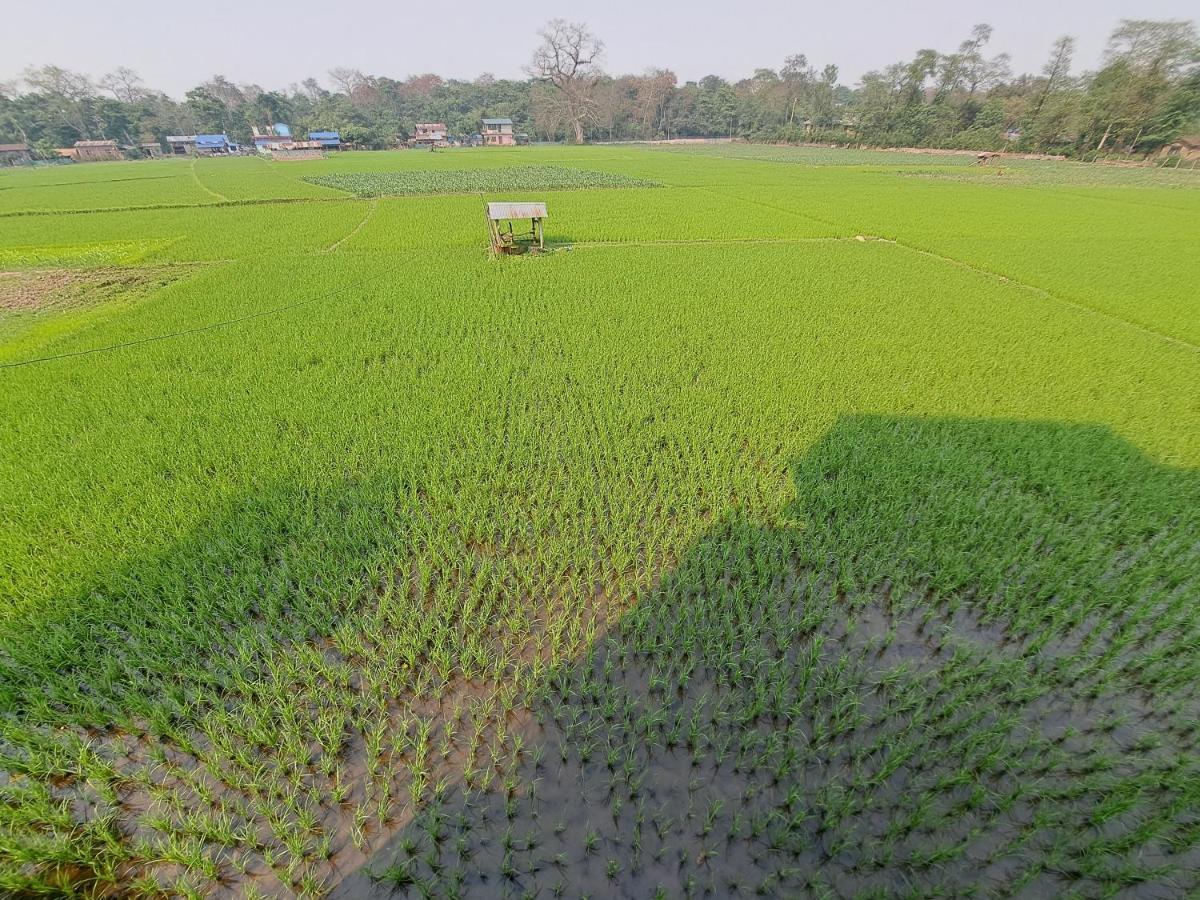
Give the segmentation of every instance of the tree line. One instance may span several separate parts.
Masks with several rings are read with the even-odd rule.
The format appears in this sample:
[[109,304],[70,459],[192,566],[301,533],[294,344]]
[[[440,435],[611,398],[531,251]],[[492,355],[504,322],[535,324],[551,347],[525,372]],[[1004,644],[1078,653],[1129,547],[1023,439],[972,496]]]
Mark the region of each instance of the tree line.
[[973,149],[1010,149],[1081,156],[1106,152],[1151,153],[1184,134],[1200,133],[1200,42],[1193,22],[1122,20],[1113,31],[1097,69],[1075,72],[1075,40],[1067,35],[1055,41],[1040,72],[1013,75],[1007,53],[990,53],[993,28],[981,23],[950,53],[924,48],[913,57],[867,73],[854,88],[841,84],[836,64],[815,65],[804,53],[788,57],[779,68],[760,68],[737,82],[714,75],[681,84],[670,69],[651,69],[639,75],[610,75],[603,70],[603,42],[585,26],[555,19],[542,30],[524,79],[498,79],[486,73],[473,80],[447,79],[430,73],[399,80],[346,67],[329,70],[324,83],[311,77],[280,91],[215,76],[175,99],[146,86],[134,70],[122,66],[96,80],[53,64],[27,69],[18,80],[0,84],[0,142],[24,142],[47,154],[82,139],[112,138],[127,144],[159,140],[170,134],[221,133],[248,142],[252,127],[287,121],[296,131],[337,130],[345,140],[367,148],[394,147],[419,122],[444,122],[454,136],[476,133],[482,116],[509,117],[535,140],[603,141],[697,137],[738,137],[755,140]]

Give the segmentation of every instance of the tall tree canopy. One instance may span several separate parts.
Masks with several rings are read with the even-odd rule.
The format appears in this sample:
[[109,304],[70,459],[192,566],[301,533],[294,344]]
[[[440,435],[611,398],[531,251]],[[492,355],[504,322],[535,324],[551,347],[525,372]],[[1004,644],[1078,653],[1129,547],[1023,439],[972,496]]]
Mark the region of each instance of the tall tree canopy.
[[1122,20],[1113,31],[1097,70],[1074,72],[1075,39],[1063,35],[1053,43],[1040,73],[1013,75],[1008,54],[992,52],[994,29],[981,22],[947,53],[931,48],[867,73],[854,88],[839,83],[838,66],[796,50],[776,68],[765,66],[734,82],[714,74],[682,85],[670,69],[655,66],[638,75],[609,75],[602,68],[604,44],[586,25],[554,18],[539,33],[525,80],[497,79],[488,72],[468,82],[425,73],[398,79],[343,65],[279,90],[215,75],[176,100],[147,86],[135,70],[121,65],[96,80],[53,64],[26,70],[16,82],[0,83],[0,141],[22,141],[45,151],[86,138],[114,138],[126,143],[160,139],[171,133],[225,132],[246,142],[253,128],[285,120],[297,131],[334,129],[366,148],[395,146],[418,122],[445,121],[453,135],[473,134],[484,116],[511,117],[519,130],[547,140],[653,139],[680,136],[739,136],[756,139],[995,149],[1000,146],[1081,155],[1101,151],[1150,153],[1181,135],[1200,132],[1200,42],[1191,21]]

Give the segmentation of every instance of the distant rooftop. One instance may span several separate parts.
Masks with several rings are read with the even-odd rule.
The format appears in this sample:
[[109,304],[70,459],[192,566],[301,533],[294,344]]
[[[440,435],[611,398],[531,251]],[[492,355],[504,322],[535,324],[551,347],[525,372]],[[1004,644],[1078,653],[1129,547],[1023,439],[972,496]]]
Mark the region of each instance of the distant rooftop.
[[513,121],[509,118],[484,118],[482,121],[484,125],[512,125]]

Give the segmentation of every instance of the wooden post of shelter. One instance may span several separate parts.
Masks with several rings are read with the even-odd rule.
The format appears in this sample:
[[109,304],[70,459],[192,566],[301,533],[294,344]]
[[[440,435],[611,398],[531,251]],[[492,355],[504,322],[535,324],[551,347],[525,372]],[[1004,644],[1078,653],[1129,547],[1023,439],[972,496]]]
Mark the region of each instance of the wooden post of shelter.
[[[489,230],[491,253],[521,253],[531,249],[544,250],[544,220],[547,216],[546,204],[542,202],[487,202],[484,207]],[[530,220],[530,230],[526,233],[514,233],[513,222]],[[507,222],[507,231],[503,224]]]

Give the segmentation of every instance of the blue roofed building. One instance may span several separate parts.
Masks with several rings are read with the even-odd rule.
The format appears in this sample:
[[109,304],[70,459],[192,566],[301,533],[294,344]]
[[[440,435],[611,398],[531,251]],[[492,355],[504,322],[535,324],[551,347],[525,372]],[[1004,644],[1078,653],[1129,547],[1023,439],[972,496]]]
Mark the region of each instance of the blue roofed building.
[[230,140],[226,134],[205,134],[195,136],[195,153],[200,154],[215,155],[233,153],[238,152],[238,145]]
[[259,152],[266,153],[291,146],[295,143],[289,126],[284,123],[275,123],[261,130],[256,126],[252,127],[254,146]]
[[320,144],[322,149],[331,150],[337,150],[341,149],[340,133],[336,131],[314,131],[308,133],[308,137],[309,141],[314,141]]

